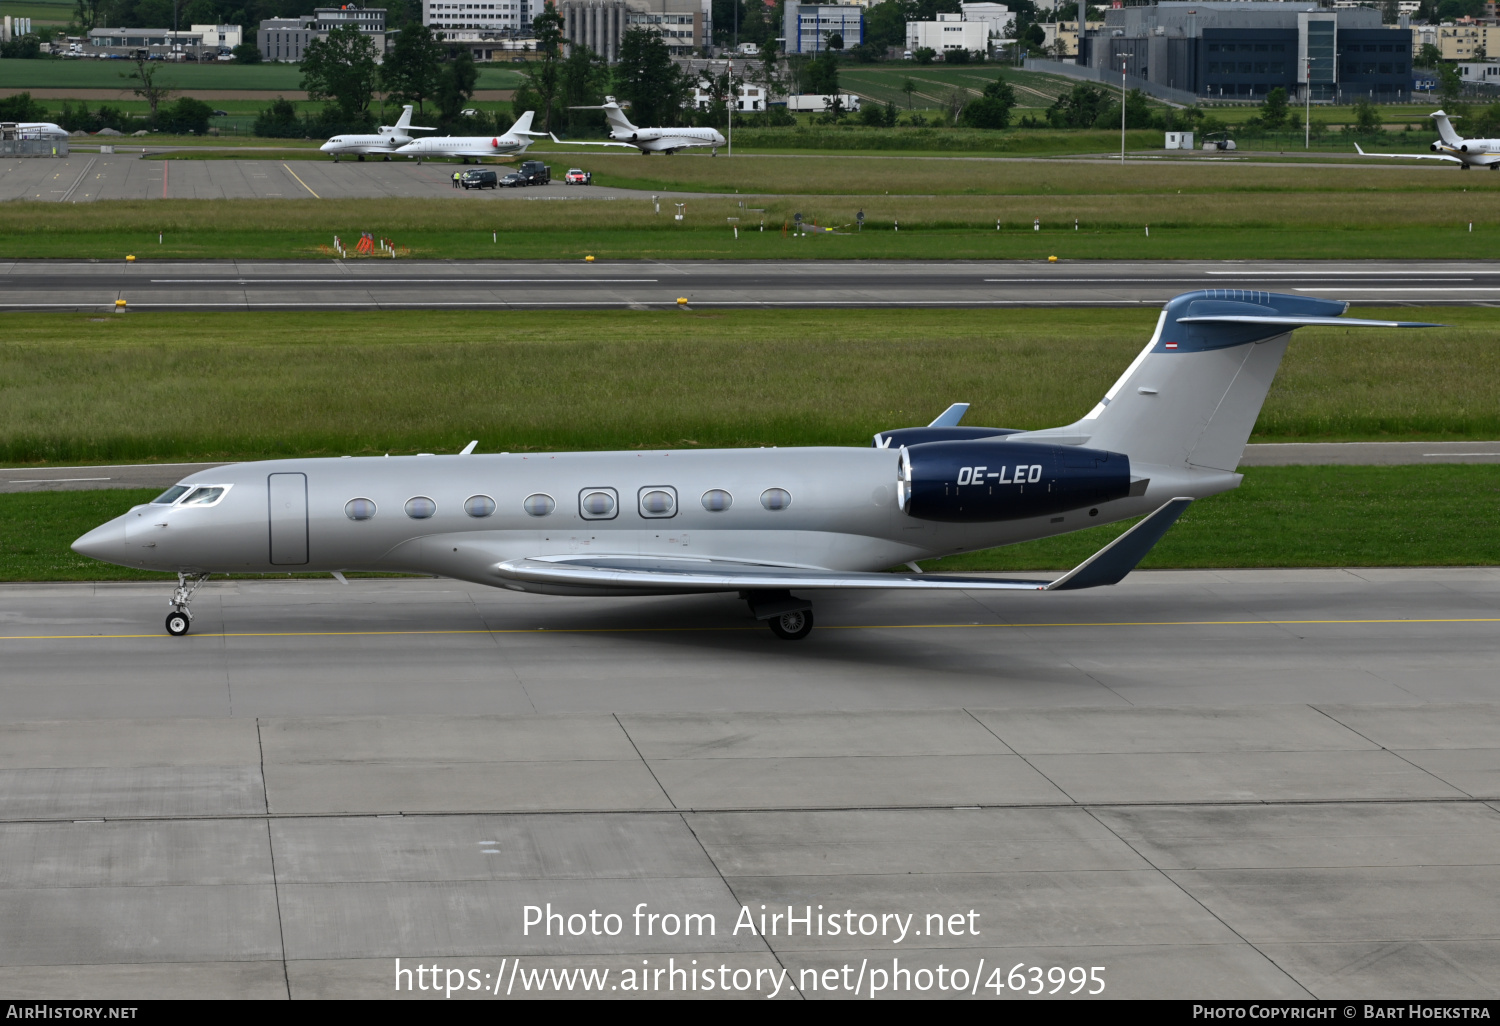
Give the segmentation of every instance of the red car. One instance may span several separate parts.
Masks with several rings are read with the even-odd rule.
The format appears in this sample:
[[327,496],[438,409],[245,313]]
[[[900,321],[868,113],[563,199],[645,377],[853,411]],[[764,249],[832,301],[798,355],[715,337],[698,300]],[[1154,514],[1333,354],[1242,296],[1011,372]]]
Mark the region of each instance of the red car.
[[591,172],[588,172],[581,169],[574,168],[568,170],[565,176],[565,183],[571,185],[590,185],[592,178]]

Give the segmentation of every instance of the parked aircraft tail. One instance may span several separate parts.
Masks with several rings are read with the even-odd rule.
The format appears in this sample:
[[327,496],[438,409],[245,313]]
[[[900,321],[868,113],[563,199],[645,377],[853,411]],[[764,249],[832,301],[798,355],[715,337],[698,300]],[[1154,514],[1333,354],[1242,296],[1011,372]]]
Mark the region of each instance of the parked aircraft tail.
[[1142,462],[1234,472],[1295,327],[1317,325],[1389,327],[1428,327],[1427,323],[1366,320],[1341,317],[1348,307],[1346,302],[1256,291],[1212,289],[1188,293],[1173,298],[1161,313],[1153,338],[1094,408],[1082,419],[1065,427],[1009,435],[1007,442],[1051,441],[1129,454],[1132,463]]
[[1440,110],[1429,115],[1434,121],[1439,135],[1443,142],[1451,146],[1456,147],[1462,144],[1463,140],[1453,127],[1451,123],[1451,117],[1458,117],[1449,115],[1445,112]]

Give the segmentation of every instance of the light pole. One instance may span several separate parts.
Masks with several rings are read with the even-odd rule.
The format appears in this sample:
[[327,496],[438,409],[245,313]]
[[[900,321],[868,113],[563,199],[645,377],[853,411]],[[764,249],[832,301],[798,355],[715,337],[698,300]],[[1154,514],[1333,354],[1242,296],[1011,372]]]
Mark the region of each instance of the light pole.
[[1121,161],[1123,166],[1125,161],[1126,137],[1126,71],[1128,60],[1128,54],[1121,54],[1121,105],[1122,109],[1121,120]]
[[733,113],[737,99],[733,79],[733,61],[732,56],[726,63],[726,73],[728,97],[727,130],[727,145],[726,156],[732,156],[732,129]]
[[1305,101],[1305,150],[1310,149],[1310,108],[1311,86],[1311,63],[1314,58],[1307,55],[1304,59],[1305,67],[1305,81],[1304,85]]

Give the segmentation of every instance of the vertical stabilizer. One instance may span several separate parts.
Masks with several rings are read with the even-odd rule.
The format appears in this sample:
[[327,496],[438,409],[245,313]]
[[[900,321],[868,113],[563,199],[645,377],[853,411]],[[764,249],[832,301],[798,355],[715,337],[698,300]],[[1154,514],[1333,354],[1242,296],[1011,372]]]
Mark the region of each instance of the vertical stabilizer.
[[395,125],[396,134],[404,134],[409,127],[413,112],[413,105],[404,105],[402,111],[402,113]]
[[613,96],[606,96],[606,102],[601,108],[605,113],[606,118],[612,130],[625,133],[634,133],[638,130],[625,115],[621,107]]
[[525,111],[505,135],[519,139],[531,132],[532,124],[534,117],[534,111]]
[[1445,112],[1440,110],[1429,115],[1434,121],[1439,135],[1443,142],[1449,146],[1456,147],[1462,145],[1463,139],[1452,126],[1450,116]]
[[1295,327],[1313,325],[1409,327],[1428,326],[1409,322],[1371,321],[1340,317],[1348,306],[1344,302],[1255,291],[1214,289],[1183,294],[1170,301],[1159,318],[1153,338],[1095,407],[1081,420],[1064,427],[1007,436],[1007,441],[1054,441],[1127,454],[1133,462],[1235,471]]

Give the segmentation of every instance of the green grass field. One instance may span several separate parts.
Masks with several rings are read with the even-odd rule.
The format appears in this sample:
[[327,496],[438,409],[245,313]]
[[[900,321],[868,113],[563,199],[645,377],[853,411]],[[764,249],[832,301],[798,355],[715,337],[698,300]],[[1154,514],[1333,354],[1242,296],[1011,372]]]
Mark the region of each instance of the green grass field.
[[14,18],[30,17],[35,23],[35,27],[39,29],[44,25],[64,25],[69,22],[73,14],[75,6],[70,0],[8,0],[4,4],[0,4],[0,16],[8,15]]
[[[1001,310],[647,312],[158,313],[98,316],[10,313],[0,345],[0,459],[16,463],[214,459],[455,450],[476,437],[485,451],[865,443],[879,429],[925,423],[954,400],[973,402],[972,423],[1028,429],[1066,423],[1085,413],[1146,342],[1155,310]],[[1426,330],[1419,340],[1398,331],[1311,329],[1298,333],[1255,431],[1259,439],[1500,438],[1500,349],[1493,344],[1500,313],[1487,307],[1443,311],[1452,327]]]
[[[1471,465],[1431,467],[1297,467],[1248,469],[1240,489],[1200,501],[1185,514],[1141,565],[1148,569],[1180,568],[1493,565],[1500,563],[1500,466]],[[155,489],[10,494],[0,495],[0,581],[113,580],[171,580],[169,576],[105,564],[74,554],[67,546],[81,534],[155,495]],[[1119,523],[1035,542],[923,562],[928,571],[1021,570],[1062,570],[1075,565],[1128,527]]]

